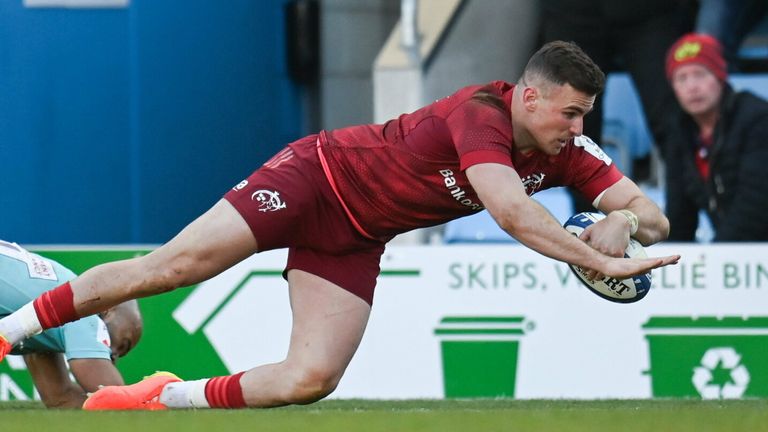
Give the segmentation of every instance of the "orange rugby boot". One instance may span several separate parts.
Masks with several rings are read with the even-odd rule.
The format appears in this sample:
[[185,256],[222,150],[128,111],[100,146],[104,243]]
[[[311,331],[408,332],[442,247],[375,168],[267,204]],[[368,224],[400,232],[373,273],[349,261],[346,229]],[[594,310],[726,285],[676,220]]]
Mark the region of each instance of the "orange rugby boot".
[[163,410],[168,408],[159,401],[159,397],[165,385],[169,383],[183,381],[174,374],[169,372],[157,372],[132,385],[120,386],[109,386],[103,387],[90,395],[83,404],[83,410]]
[[9,354],[12,349],[12,345],[6,340],[4,336],[0,335],[0,361],[1,361]]

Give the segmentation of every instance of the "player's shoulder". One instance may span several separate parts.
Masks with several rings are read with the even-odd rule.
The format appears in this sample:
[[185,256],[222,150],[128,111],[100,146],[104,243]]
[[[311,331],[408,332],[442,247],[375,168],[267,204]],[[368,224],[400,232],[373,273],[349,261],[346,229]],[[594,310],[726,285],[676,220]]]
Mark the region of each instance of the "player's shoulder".
[[589,137],[585,135],[581,135],[573,138],[565,147],[563,154],[567,159],[575,158],[579,158],[588,163],[602,163],[608,165],[612,164],[612,159]]
[[512,89],[514,85],[504,81],[491,81],[491,82],[468,85],[457,90],[451,95],[446,98],[447,99],[467,100],[479,93],[485,93],[500,96]]
[[497,80],[475,85],[476,91],[482,91],[486,92],[500,95],[509,91],[514,88],[514,84],[504,81],[500,80]]

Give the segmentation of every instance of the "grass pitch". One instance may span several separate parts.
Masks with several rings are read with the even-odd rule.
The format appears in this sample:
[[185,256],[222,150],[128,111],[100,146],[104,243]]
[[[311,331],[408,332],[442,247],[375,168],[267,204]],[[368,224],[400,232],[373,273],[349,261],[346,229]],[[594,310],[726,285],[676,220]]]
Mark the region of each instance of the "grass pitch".
[[23,402],[0,403],[0,431],[64,432],[110,431],[115,432],[273,431],[343,432],[348,431],[441,431],[586,431],[690,432],[715,431],[768,431],[768,400],[724,401],[664,400],[613,400],[591,401],[542,400],[530,401],[508,400],[417,400],[397,401],[329,400],[306,406],[259,410],[192,410],[149,412],[86,412],[70,410],[46,410],[39,403]]

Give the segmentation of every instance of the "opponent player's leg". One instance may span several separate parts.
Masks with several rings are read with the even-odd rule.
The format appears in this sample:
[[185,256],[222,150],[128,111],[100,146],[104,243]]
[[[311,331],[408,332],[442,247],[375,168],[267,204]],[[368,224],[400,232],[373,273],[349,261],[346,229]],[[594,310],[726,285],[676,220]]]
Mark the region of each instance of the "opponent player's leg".
[[257,251],[257,244],[248,225],[230,203],[222,199],[209,210],[190,224],[169,242],[146,256],[99,265],[87,271],[77,278],[45,293],[12,315],[0,320],[0,334],[12,345],[44,329],[61,325],[87,315],[100,312],[126,300],[148,296],[199,282],[215,275]]

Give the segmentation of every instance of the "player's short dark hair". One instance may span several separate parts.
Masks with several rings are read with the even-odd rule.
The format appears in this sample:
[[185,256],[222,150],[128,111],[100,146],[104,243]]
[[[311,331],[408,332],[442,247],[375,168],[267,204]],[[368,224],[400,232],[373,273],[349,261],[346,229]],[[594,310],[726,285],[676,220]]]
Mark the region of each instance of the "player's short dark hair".
[[573,42],[555,41],[546,44],[533,54],[526,66],[523,73],[523,81],[531,80],[536,76],[558,85],[570,84],[573,88],[588,95],[596,95],[603,91],[606,79],[605,75],[586,53]]

